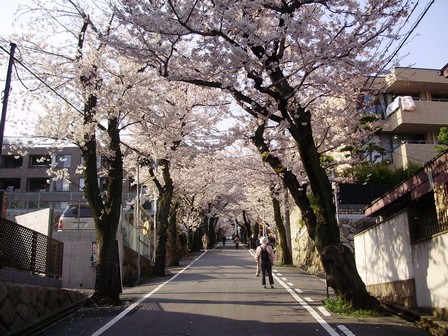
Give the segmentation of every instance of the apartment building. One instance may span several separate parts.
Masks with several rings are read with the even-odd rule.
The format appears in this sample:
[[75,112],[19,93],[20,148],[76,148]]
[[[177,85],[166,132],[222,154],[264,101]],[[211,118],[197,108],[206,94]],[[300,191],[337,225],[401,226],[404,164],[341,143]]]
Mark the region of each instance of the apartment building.
[[[61,210],[71,203],[85,203],[83,190],[84,184],[84,178],[79,168],[83,161],[80,149],[75,146],[68,146],[55,150],[50,140],[45,140],[5,138],[0,163],[0,190],[8,192],[8,208],[35,210],[47,207],[51,204],[53,208]],[[135,186],[128,179],[123,182],[123,198],[130,201],[135,195]],[[50,167],[57,169],[66,169],[71,179],[54,179],[47,172]],[[101,191],[106,191],[107,185],[107,175],[99,178]],[[102,165],[102,160],[98,156],[98,170]]]
[[[0,160],[0,190],[19,192],[82,192],[84,185],[84,178],[79,170],[83,160],[80,149],[75,146],[69,146],[56,150],[51,148],[51,141],[45,140],[34,143],[26,139],[6,138],[4,142],[4,146]],[[48,175],[47,170],[52,167],[55,169],[66,169],[71,179],[54,179]],[[100,178],[100,186],[103,192],[105,190],[108,177],[104,176]],[[131,187],[129,181],[124,186],[124,191],[130,191]],[[100,156],[98,159],[98,167],[100,170],[102,163]]]
[[385,153],[379,154],[374,158],[382,161],[387,160],[396,168],[406,167],[412,162],[420,165],[429,161],[437,155],[435,147],[438,143],[437,137],[441,127],[448,126],[448,78],[444,76],[445,70],[396,67],[387,76],[371,80],[362,98],[368,112],[376,114],[380,117],[376,124],[379,129],[375,137],[375,143],[385,149]]

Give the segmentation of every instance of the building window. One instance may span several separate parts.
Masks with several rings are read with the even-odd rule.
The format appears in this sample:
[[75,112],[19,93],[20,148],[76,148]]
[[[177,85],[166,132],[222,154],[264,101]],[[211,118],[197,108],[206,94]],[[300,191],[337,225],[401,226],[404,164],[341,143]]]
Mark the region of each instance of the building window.
[[79,191],[84,191],[85,181],[85,179],[84,178],[80,178],[79,181]]
[[29,178],[27,182],[27,191],[32,192],[38,192],[45,191],[49,191],[49,187],[50,185],[48,182],[48,178]]
[[70,168],[71,166],[71,160],[72,156],[69,154],[57,154],[55,160],[55,168],[60,168],[58,169],[66,168]]
[[4,190],[9,192],[16,191],[20,191],[20,178],[4,178],[0,179],[0,190]]
[[69,191],[69,181],[65,179],[54,180],[54,185],[55,191]]
[[[97,169],[103,168],[107,168],[107,161],[99,155],[97,155],[96,159],[96,163]],[[80,164],[81,166],[85,166],[84,162],[84,158],[81,156]]]
[[[107,187],[108,179],[104,177],[100,178],[97,179],[100,191],[107,191]],[[84,191],[85,184],[85,180],[84,178],[80,178],[79,183],[79,191]]]
[[19,156],[11,155],[2,155],[1,157],[0,168],[8,169],[21,168],[23,163],[23,157]]
[[49,168],[51,163],[51,157],[48,155],[30,155],[29,158],[29,168]]

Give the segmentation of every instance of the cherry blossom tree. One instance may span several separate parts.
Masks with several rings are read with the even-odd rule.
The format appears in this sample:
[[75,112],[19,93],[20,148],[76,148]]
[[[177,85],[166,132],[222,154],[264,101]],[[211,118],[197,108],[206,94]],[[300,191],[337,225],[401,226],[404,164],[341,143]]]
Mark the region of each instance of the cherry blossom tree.
[[[181,197],[187,193],[186,185],[188,180],[200,180],[205,174],[191,174],[192,168],[201,156],[208,155],[224,144],[210,144],[207,140],[211,133],[217,133],[216,124],[226,116],[227,102],[221,95],[217,95],[217,90],[199,90],[196,86],[184,84],[182,85],[165,82],[161,78],[157,88],[153,88],[153,94],[157,99],[144,105],[153,113],[146,113],[143,118],[136,119],[135,124],[132,128],[134,147],[139,156],[151,161],[146,172],[141,173],[142,179],[153,185],[158,196],[157,219],[157,246],[155,258],[155,274],[163,276],[165,272],[167,255],[171,265],[178,265],[179,261],[177,213],[181,204]],[[139,159],[130,158],[131,165]],[[134,170],[130,167],[129,171]]]
[[[70,1],[38,1],[35,8],[30,8],[30,33],[16,37],[20,51],[20,62],[36,75],[27,82],[31,89],[29,93],[32,99],[39,100],[46,108],[38,120],[36,127],[36,136],[54,139],[56,145],[75,144],[81,150],[83,161],[79,168],[84,177],[84,194],[91,208],[95,224],[98,253],[96,268],[95,292],[92,297],[93,303],[120,305],[121,281],[119,275],[118,252],[116,236],[122,206],[123,162],[124,151],[130,148],[129,144],[124,143],[121,136],[123,130],[130,126],[136,119],[134,113],[144,114],[147,110],[140,102],[146,102],[151,96],[150,88],[153,84],[148,76],[141,71],[144,64],[129,59],[110,47],[106,38],[113,31],[121,28],[110,9],[101,2]],[[107,178],[106,192],[102,191],[99,184],[99,177]],[[52,171],[60,178],[71,179],[64,171]],[[103,159],[102,169],[98,169],[98,156]]]
[[[357,88],[363,87],[364,76],[378,73],[388,59],[382,41],[397,37],[394,28],[407,13],[411,0],[385,0],[345,1],[339,0],[299,0],[283,1],[273,0],[253,1],[249,0],[233,1],[208,0],[188,1],[156,0],[147,1],[121,0],[116,2],[116,12],[134,37],[131,41],[116,37],[117,46],[140,59],[144,59],[169,79],[191,83],[204,87],[219,88],[232,95],[244,110],[257,121],[252,139],[264,160],[283,181],[301,212],[309,232],[321,257],[329,283],[339,296],[350,302],[357,308],[377,307],[378,303],[367,291],[357,272],[353,255],[340,241],[330,181],[322,163],[323,154],[330,148],[336,148],[357,138],[355,121],[357,116],[349,104]],[[306,173],[306,180],[301,179],[270,146],[277,135],[282,133],[291,138]],[[313,210],[307,196],[308,185],[318,204]]]

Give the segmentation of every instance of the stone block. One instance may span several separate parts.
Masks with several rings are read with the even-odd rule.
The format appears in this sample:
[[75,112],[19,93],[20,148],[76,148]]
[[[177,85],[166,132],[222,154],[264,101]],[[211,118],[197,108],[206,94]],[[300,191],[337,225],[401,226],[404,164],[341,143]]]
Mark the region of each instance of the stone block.
[[20,316],[24,321],[29,321],[30,319],[29,309],[28,305],[27,305],[23,303],[19,303],[16,307],[16,315]]
[[37,302],[37,292],[35,288],[33,288],[30,292],[30,305],[35,306]]
[[21,286],[20,289],[19,299],[19,303],[22,303],[28,305],[30,302],[30,296],[33,289],[29,287],[25,286]]
[[48,291],[46,301],[46,306],[52,309],[56,304],[58,299],[58,292],[55,290],[51,289],[49,290]]
[[6,285],[4,283],[0,282],[0,303],[7,297],[8,289]]
[[1,324],[7,327],[12,325],[14,323],[15,315],[15,311],[14,306],[12,301],[9,297],[4,300],[3,301],[0,306],[0,324]]
[[38,299],[35,306],[37,314],[40,316],[44,315],[45,311],[45,305],[44,300]]

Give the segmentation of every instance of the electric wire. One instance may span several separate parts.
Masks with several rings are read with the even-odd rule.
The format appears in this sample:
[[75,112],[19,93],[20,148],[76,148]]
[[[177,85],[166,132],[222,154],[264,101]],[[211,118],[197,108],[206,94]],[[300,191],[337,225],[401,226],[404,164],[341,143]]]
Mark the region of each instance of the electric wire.
[[[60,98],[70,106],[76,111],[79,113],[82,113],[76,106],[58,92],[50,85],[37,75],[22,62],[16,58],[14,56],[14,62],[19,64],[28,72],[35,78],[40,82],[58,97]],[[0,44],[0,49],[7,53],[9,55],[10,55],[9,51],[2,46]],[[21,84],[26,88],[27,88],[23,83]]]

